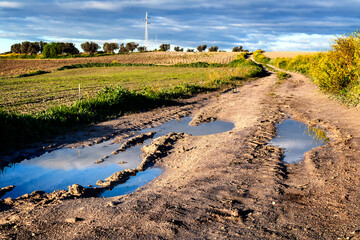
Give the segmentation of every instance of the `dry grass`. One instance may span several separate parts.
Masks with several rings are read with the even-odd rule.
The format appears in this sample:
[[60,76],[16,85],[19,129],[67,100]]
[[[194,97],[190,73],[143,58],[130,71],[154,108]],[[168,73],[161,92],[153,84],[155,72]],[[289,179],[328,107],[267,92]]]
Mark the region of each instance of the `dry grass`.
[[82,58],[60,59],[14,59],[0,60],[0,77],[14,76],[39,70],[52,71],[65,65],[88,63],[111,63],[116,60],[119,63],[131,63],[154,64],[169,65],[179,63],[206,62],[211,63],[228,63],[234,59],[238,53],[226,52],[219,53],[215,52],[211,53],[207,52],[199,53],[175,52],[151,52],[147,53],[135,53],[123,55],[103,56],[104,57]]
[[288,57],[290,58],[294,57],[298,55],[309,55],[317,53],[318,52],[300,52],[284,51],[280,51],[278,52],[264,52],[263,54],[267,57],[274,59],[278,57]]

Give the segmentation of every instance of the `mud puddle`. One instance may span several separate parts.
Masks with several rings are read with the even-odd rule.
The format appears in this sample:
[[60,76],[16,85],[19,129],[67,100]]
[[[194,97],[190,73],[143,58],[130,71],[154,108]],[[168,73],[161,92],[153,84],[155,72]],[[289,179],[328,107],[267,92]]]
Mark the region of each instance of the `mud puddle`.
[[284,155],[283,161],[287,163],[295,163],[303,160],[305,153],[313,148],[325,145],[329,140],[326,135],[326,132],[321,129],[317,128],[310,127],[305,124],[290,119],[286,119],[281,123],[277,125],[278,136],[269,142],[270,146],[271,145],[277,146],[284,149],[285,154]]
[[[4,168],[0,173],[0,188],[12,185],[16,187],[11,191],[6,193],[2,198],[12,197],[16,198],[28,193],[38,190],[46,192],[51,192],[55,190],[67,189],[68,186],[76,183],[83,186],[95,186],[96,181],[100,179],[104,179],[116,172],[126,169],[132,169],[137,167],[141,162],[141,145],[136,145],[126,150],[126,151],[113,154],[121,145],[111,140],[88,147],[73,149],[65,148],[46,153],[38,157],[23,161]],[[233,123],[218,121],[207,123],[203,123],[197,126],[189,126],[191,119],[190,117],[185,117],[179,120],[173,120],[163,124],[159,127],[144,129],[137,133],[141,134],[155,131],[154,139],[172,132],[183,132],[191,134],[195,136],[215,134],[228,131],[235,127]],[[115,187],[110,191],[106,191],[100,196],[110,197],[130,193],[134,191],[139,187],[143,186],[161,174],[161,169],[157,168],[150,168],[144,172],[140,172],[135,176],[131,177],[125,184],[121,184]],[[146,139],[143,144],[150,144],[153,139]]]

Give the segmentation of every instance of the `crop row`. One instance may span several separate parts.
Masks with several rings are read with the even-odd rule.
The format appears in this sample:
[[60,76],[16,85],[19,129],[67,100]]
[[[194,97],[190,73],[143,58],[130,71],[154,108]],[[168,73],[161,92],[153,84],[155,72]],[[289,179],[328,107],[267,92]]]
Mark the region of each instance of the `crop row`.
[[8,59],[0,60],[0,77],[17,76],[15,75],[26,74],[40,70],[45,71],[53,71],[63,66],[76,64],[97,63],[111,63],[115,62],[125,64],[154,64],[161,65],[188,64],[196,62],[201,62],[214,63],[227,64],[237,57],[237,53],[230,52],[218,53],[214,52],[214,53],[205,52],[201,53],[173,52],[148,52],[146,53],[134,53],[87,58],[54,59]]

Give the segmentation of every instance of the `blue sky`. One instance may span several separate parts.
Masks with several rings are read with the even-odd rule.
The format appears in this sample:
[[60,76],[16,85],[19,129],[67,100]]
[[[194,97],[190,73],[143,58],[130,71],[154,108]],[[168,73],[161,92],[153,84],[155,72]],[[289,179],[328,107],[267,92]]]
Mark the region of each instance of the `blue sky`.
[[328,0],[293,0],[289,1],[255,0],[248,1],[236,0],[211,0],[207,1],[197,0],[123,0],[88,1],[84,0],[0,0],[0,52],[8,51],[12,44],[26,40],[31,41],[64,41],[73,42],[78,45],[85,41],[96,41],[102,46],[105,41],[118,43],[135,41],[144,46],[144,23],[145,11],[149,12],[151,24],[149,30],[150,48],[154,46],[155,35],[157,35],[157,45],[164,43],[170,43],[173,47],[178,45],[187,48],[195,48],[202,43],[211,46],[217,45],[221,49],[229,50],[239,44],[250,50],[263,49],[267,51],[315,51],[328,49],[332,39],[343,34],[350,33],[360,28],[360,0],[344,0],[340,1]]

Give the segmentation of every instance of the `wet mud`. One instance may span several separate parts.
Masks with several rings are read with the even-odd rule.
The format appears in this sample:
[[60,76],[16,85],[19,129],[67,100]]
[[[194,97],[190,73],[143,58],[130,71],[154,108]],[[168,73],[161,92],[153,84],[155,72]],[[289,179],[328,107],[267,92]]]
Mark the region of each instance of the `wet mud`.
[[[0,225],[1,236],[12,239],[142,239],[146,238],[153,239],[360,239],[360,166],[359,147],[360,139],[359,112],[355,109],[349,109],[323,95],[305,76],[291,73],[292,78],[279,85],[274,74],[253,81],[231,91],[190,99],[184,105],[126,117],[120,120],[102,125],[104,132],[116,132],[118,139],[124,143],[119,126],[125,122],[139,121],[139,128],[159,124],[167,118],[172,119],[176,114],[185,115],[194,114],[196,123],[216,119],[230,121],[235,124],[234,129],[213,135],[193,136],[182,134],[170,134],[162,140],[156,138],[151,146],[143,148],[143,159],[149,159],[144,168],[149,165],[163,169],[163,173],[153,181],[130,194],[107,198],[81,198],[87,192],[80,186],[73,186],[65,193],[73,197],[48,202],[42,198],[43,193],[34,193],[30,201],[6,199],[1,202]],[[312,127],[319,127],[325,130],[330,140],[326,145],[314,148],[307,152],[301,162],[289,164],[283,161],[284,150],[269,143],[277,134],[277,124],[288,117]],[[131,170],[114,176],[115,181],[135,173]],[[90,140],[74,141],[73,145],[86,144],[94,140],[93,136],[86,135]]]

